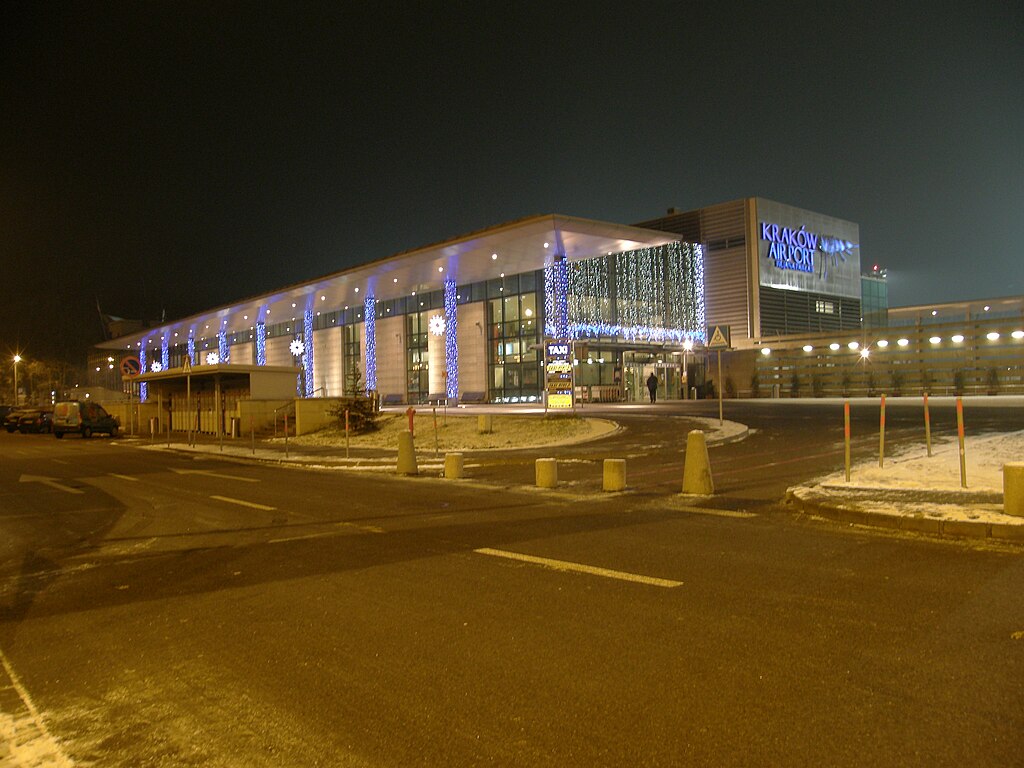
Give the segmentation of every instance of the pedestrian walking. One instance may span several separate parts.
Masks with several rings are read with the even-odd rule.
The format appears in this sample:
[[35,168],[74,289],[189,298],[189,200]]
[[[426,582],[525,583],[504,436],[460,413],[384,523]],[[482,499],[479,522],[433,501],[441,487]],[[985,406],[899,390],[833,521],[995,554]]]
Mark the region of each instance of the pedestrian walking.
[[654,372],[652,372],[646,381],[647,387],[650,394],[650,401],[653,405],[656,401],[658,384],[658,378]]

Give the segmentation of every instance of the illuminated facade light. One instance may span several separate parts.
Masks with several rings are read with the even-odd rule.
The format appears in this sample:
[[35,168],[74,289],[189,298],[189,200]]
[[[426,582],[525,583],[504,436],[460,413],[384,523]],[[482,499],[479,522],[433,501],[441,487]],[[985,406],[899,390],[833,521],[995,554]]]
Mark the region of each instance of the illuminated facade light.
[[929,338],[929,342],[934,345],[939,344],[941,341],[941,337],[935,336],[933,336]]
[[897,345],[900,347],[905,347],[909,345],[909,340],[905,338],[901,338],[897,340]]
[[987,339],[991,341],[997,341],[1000,337],[1000,333],[992,331],[994,332],[989,332],[986,336]]
[[848,348],[851,350],[856,350],[860,348],[859,342],[855,341],[852,341],[848,343]]
[[834,342],[829,345],[829,349],[832,351],[838,351],[840,348],[840,344],[835,342]]
[[876,345],[881,348],[887,348],[889,344],[888,340],[883,339],[878,341],[877,340]]
[[459,374],[458,365],[457,318],[457,303],[456,284],[454,279],[449,277],[445,280],[444,289],[444,300],[446,320],[445,325],[445,354],[446,376],[446,397],[453,400],[458,397]]
[[313,309],[307,308],[304,313],[303,322],[303,340],[304,348],[302,356],[303,376],[303,396],[309,398],[313,396],[314,388],[315,367],[313,337]]
[[1019,340],[1024,338],[1024,330],[1016,330],[1011,333],[1012,338]]
[[760,348],[760,352],[763,356],[767,356],[771,354],[771,349],[767,347]]
[[364,303],[364,328],[366,340],[365,359],[365,388],[367,393],[377,390],[377,370],[375,324],[375,300],[373,296],[366,296]]
[[802,348],[804,352],[809,352],[813,351],[813,346],[811,345],[804,345]]
[[860,351],[860,354],[861,358],[866,359],[868,358],[870,354],[870,350],[867,348],[865,348]]
[[951,341],[955,343],[962,343],[965,337],[961,334],[955,334],[951,337]]

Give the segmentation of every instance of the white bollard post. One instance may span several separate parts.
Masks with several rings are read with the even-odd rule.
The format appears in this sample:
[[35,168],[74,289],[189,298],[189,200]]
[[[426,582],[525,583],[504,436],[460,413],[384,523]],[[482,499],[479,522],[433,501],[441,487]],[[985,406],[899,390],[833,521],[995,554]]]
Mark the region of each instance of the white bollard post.
[[625,459],[605,459],[603,463],[603,490],[606,492],[617,492],[626,490],[626,463]]
[[538,458],[535,463],[536,486],[542,488],[552,488],[556,487],[558,481],[557,474],[557,460],[554,458]]
[[1024,462],[1005,463],[1003,467],[1004,489],[1004,513],[1017,516],[1024,516]]
[[398,447],[397,470],[397,474],[414,475],[418,474],[418,470],[415,452],[412,431],[406,430],[398,434]]
[[700,430],[692,430],[688,435],[684,466],[682,493],[686,494],[709,495],[714,493],[714,488],[706,442],[705,433]]
[[445,457],[445,462],[444,475],[446,479],[460,479],[463,477],[464,461],[464,454],[457,452],[452,453],[447,453]]

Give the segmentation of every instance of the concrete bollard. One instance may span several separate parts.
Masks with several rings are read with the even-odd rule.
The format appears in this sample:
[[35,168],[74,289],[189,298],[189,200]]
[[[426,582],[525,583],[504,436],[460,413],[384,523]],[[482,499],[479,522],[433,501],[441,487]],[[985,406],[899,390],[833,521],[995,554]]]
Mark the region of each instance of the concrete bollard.
[[447,453],[445,456],[444,475],[446,479],[460,479],[463,477],[464,461],[464,454],[457,452],[453,453]]
[[478,417],[478,425],[477,430],[479,434],[489,434],[493,432],[493,416],[490,414],[480,414]]
[[684,466],[682,493],[687,494],[709,495],[714,493],[714,487],[710,467],[709,457],[704,432],[700,430],[692,430],[688,435]]
[[558,481],[557,476],[557,460],[554,458],[538,458],[535,463],[536,486],[542,488],[552,488],[556,487]]
[[1003,467],[1004,487],[1004,512],[1011,515],[1024,516],[1024,462],[1005,463]]
[[624,491],[626,487],[626,463],[625,459],[605,459],[603,463],[603,490],[607,492],[613,492]]
[[398,445],[397,474],[414,475],[418,474],[418,470],[413,439],[413,432],[406,430],[399,434]]

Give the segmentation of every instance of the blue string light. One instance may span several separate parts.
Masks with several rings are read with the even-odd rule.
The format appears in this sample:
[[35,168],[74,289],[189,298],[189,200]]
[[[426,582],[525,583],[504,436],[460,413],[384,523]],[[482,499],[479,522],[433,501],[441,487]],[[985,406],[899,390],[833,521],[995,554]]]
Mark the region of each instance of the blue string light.
[[313,309],[307,308],[304,313],[303,326],[303,349],[302,362],[304,370],[304,393],[307,398],[313,396],[314,370],[313,329]]
[[161,355],[162,370],[167,370],[169,367],[169,340],[166,333],[162,336]]
[[[144,339],[140,347],[139,357],[140,371],[144,374],[147,370],[147,346],[150,340]],[[139,398],[140,402],[146,402],[148,398],[148,383],[142,381],[139,386]]]
[[377,389],[377,372],[375,326],[375,300],[373,296],[367,296],[364,301],[364,323],[366,339],[366,351],[365,358],[366,378],[365,387],[367,394]]
[[218,358],[219,364],[228,364],[230,361],[230,349],[228,345],[226,332],[224,326],[226,323],[226,319],[222,324],[221,328],[218,332]]
[[255,328],[255,336],[256,362],[257,366],[266,366],[266,324],[262,321],[257,321]]
[[458,355],[457,332],[457,297],[455,280],[449,277],[444,282],[444,302],[446,319],[445,326],[445,342],[446,384],[446,395],[450,400],[458,397]]
[[194,333],[194,328],[189,331],[190,334],[187,340],[187,352],[189,359],[191,365],[196,365],[197,361]]

